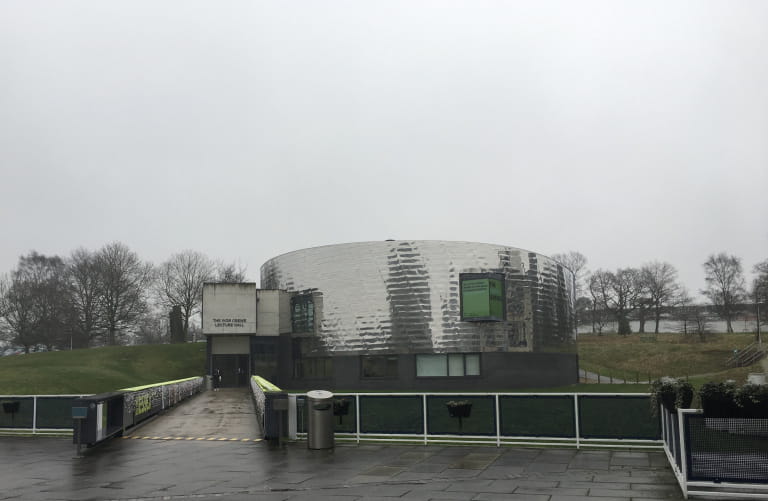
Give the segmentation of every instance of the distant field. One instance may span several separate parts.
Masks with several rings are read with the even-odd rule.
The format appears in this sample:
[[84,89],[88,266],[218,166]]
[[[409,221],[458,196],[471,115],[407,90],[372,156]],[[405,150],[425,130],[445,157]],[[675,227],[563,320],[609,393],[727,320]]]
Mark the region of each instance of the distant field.
[[725,361],[732,354],[734,349],[742,349],[754,340],[754,334],[708,334],[705,342],[701,342],[697,336],[685,336],[678,334],[632,334],[628,336],[580,334],[578,344],[580,368],[605,375],[633,381],[637,378],[647,381],[650,374],[652,380],[663,376],[678,377],[690,377],[694,383],[732,379],[742,382],[749,372],[764,372],[760,364],[750,367],[725,370]]
[[173,345],[152,345],[109,347],[8,356],[0,358],[0,394],[85,394],[105,392],[122,388],[200,375],[204,374],[206,343],[188,343]]

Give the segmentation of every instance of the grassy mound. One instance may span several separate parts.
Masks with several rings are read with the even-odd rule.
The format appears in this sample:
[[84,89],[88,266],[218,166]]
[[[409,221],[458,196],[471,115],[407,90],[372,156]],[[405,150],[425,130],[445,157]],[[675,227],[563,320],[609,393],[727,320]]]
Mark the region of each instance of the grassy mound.
[[678,334],[633,334],[628,336],[610,335],[583,335],[579,336],[578,347],[580,368],[603,375],[634,381],[638,378],[643,381],[664,376],[677,377],[690,377],[695,381],[734,379],[741,382],[749,372],[762,372],[759,366],[748,367],[726,370],[725,362],[733,353],[733,349],[742,349],[754,340],[754,334],[707,334],[703,342],[696,336],[686,336]]
[[0,394],[85,394],[105,392],[123,388],[200,375],[204,374],[206,343],[189,343],[188,344],[162,345],[122,346],[8,356],[0,358]]

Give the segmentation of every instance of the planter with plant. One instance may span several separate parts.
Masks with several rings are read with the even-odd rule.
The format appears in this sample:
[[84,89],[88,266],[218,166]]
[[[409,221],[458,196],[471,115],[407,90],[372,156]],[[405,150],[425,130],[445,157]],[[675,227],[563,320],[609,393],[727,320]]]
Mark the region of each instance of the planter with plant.
[[658,415],[659,406],[663,406],[667,412],[675,413],[677,409],[686,409],[691,408],[694,395],[694,388],[688,381],[681,379],[663,378],[653,382],[651,386],[651,411],[653,416]]
[[333,415],[339,417],[339,424],[341,424],[344,416],[348,415],[349,412],[350,400],[341,398],[343,399],[334,399],[333,404]]
[[462,427],[462,419],[470,417],[472,407],[472,403],[466,400],[461,400],[459,401],[450,401],[446,402],[446,407],[448,411],[450,417],[454,418],[458,418],[459,426],[460,431]]
[[703,384],[699,392],[702,409],[706,418],[732,418],[739,417],[740,413],[735,399],[736,393],[736,387],[732,382],[718,383],[711,382]]

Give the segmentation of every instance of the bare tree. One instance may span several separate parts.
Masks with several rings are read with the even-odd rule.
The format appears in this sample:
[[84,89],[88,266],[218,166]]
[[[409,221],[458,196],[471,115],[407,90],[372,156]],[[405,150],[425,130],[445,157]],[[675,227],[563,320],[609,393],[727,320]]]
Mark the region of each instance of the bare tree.
[[709,315],[704,306],[695,304],[685,288],[681,288],[675,300],[676,307],[675,310],[675,315],[680,323],[679,332],[685,335],[692,334],[697,334],[702,342],[704,342],[706,333],[709,331]]
[[632,333],[629,321],[629,316],[637,307],[637,301],[641,289],[638,270],[633,268],[618,269],[615,273],[598,269],[593,275],[594,280],[590,282],[594,292],[597,303],[610,312],[616,319],[618,323],[618,333],[624,335]]
[[247,279],[247,268],[241,264],[236,262],[228,263],[218,262],[217,269],[216,279],[218,282],[229,283],[244,283]]
[[753,281],[753,293],[755,294],[759,292],[763,298],[768,294],[768,259],[765,260],[754,265],[753,272],[757,275]]
[[169,260],[160,265],[158,272],[158,278],[156,286],[161,302],[168,307],[178,306],[181,308],[183,323],[183,335],[178,339],[172,339],[171,342],[185,342],[189,328],[189,318],[198,313],[201,305],[203,284],[215,279],[215,263],[202,253],[190,250],[186,250],[172,256]]
[[741,261],[739,257],[722,253],[710,255],[703,265],[706,274],[705,279],[707,287],[701,292],[708,297],[719,313],[726,321],[727,333],[733,333],[732,320],[736,312],[736,307],[745,295],[745,281],[743,275]]
[[677,283],[677,271],[673,265],[663,262],[654,261],[645,265],[641,269],[641,275],[651,308],[653,309],[655,324],[654,332],[658,334],[661,315],[665,308],[670,307],[677,297],[681,286]]
[[591,274],[588,280],[588,289],[590,296],[589,305],[591,313],[592,332],[601,335],[607,321],[606,310],[604,304],[604,299],[603,295],[604,283],[607,279],[606,275],[607,271],[597,270],[595,273]]
[[139,344],[161,344],[169,338],[168,333],[168,317],[166,312],[162,311],[153,311],[147,313],[138,321],[135,333],[136,342]]
[[151,265],[143,263],[135,253],[129,250],[126,245],[119,242],[113,242],[102,247],[96,254],[96,262],[98,267],[101,284],[103,307],[103,319],[106,331],[106,344],[111,345],[117,344],[119,336],[125,329],[134,327],[143,314],[147,309],[147,289],[151,286],[153,279],[153,269]]
[[96,254],[82,247],[72,252],[68,262],[68,283],[72,306],[72,313],[71,326],[73,347],[83,348],[87,347],[97,339],[103,332],[103,309],[101,277]]
[[567,268],[573,273],[577,298],[584,295],[586,288],[585,280],[588,273],[586,266],[588,261],[584,255],[576,251],[569,251],[565,253],[554,254],[552,258]]
[[768,308],[766,304],[766,298],[768,298],[768,259],[758,263],[753,267],[753,271],[756,275],[753,281],[752,292],[755,301],[757,329],[756,336],[759,342],[761,334],[761,323],[766,321],[768,317]]
[[585,295],[587,289],[586,278],[588,275],[588,271],[586,267],[587,259],[584,255],[576,251],[568,251],[570,252],[554,254],[552,258],[570,270],[573,275],[574,289],[575,298],[574,299],[574,307],[575,321],[577,332],[579,324],[582,322],[585,315],[589,308],[590,301]]
[[71,312],[65,279],[65,266],[61,258],[57,256],[48,257],[33,251],[29,255],[20,257],[18,267],[11,272],[10,280],[5,281],[0,299],[0,310],[3,314],[5,321],[13,333],[13,342],[23,347],[28,353],[33,345],[42,344],[49,349],[64,344],[68,316]]

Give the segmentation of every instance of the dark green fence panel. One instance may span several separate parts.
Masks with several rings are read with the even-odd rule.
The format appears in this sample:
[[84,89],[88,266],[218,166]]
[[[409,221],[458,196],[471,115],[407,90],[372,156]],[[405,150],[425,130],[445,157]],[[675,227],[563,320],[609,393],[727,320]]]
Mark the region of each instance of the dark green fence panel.
[[360,421],[361,433],[423,434],[423,404],[421,396],[360,396]]
[[73,397],[37,397],[37,422],[36,427],[46,429],[72,429],[73,424],[72,413]]
[[[341,433],[356,433],[356,404],[354,396],[336,396],[334,399],[335,408],[340,405],[342,407],[341,401],[347,401],[347,413],[340,415],[335,411],[334,414],[334,432]],[[306,396],[297,396],[297,433],[307,433],[307,419]]]
[[[495,400],[493,396],[427,396],[427,420],[429,434],[482,435],[496,435]],[[462,413],[468,409],[468,417],[461,417]],[[470,404],[467,408],[464,403]]]
[[572,396],[500,396],[500,410],[501,436],[564,437],[575,437],[574,401]]
[[34,399],[31,397],[0,397],[0,428],[18,428],[29,429],[33,428],[34,404]]
[[307,433],[307,417],[306,396],[297,396],[297,433]]
[[641,439],[656,440],[661,439],[660,418],[651,416],[650,396],[618,396],[614,395],[598,396],[579,396],[579,405],[580,437],[584,438],[627,439]]
[[356,433],[356,404],[354,396],[344,397],[346,396],[336,396],[334,399],[334,431],[337,433]]

